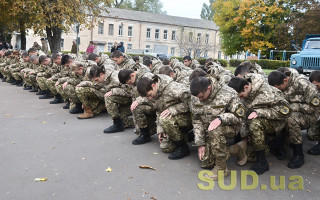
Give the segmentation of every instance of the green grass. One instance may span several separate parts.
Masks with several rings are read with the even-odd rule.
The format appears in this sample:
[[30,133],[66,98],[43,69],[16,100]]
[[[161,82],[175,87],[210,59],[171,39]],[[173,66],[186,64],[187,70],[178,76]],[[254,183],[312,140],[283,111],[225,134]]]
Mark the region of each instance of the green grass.
[[[269,69],[263,69],[263,70],[267,75],[273,71],[275,70]],[[233,74],[236,68],[234,67],[227,67],[225,68],[233,72]]]

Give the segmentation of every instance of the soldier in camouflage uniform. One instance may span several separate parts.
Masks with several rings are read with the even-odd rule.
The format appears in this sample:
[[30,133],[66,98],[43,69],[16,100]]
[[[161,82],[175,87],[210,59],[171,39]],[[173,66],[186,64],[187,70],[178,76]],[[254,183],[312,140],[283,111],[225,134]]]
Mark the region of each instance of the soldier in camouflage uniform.
[[29,59],[30,59],[30,64],[31,62],[30,68],[24,69],[24,71],[23,71],[26,83],[32,86],[32,90],[28,91],[31,92],[38,92],[38,85],[36,79],[36,71],[39,66],[39,57],[36,55],[31,55]]
[[112,61],[113,60],[116,64],[116,65],[115,69],[119,70],[124,69],[133,69],[133,68],[136,64],[133,60],[128,58],[128,56],[117,50],[110,55]]
[[93,54],[89,54],[88,59],[89,60],[94,61],[97,65],[99,67],[103,67],[107,70],[115,70],[114,62],[106,56],[107,57],[101,57],[96,54],[92,53]]
[[174,143],[176,147],[174,151],[170,154],[168,158],[173,160],[182,158],[189,155],[190,151],[187,143],[183,137],[192,129],[191,116],[188,105],[189,105],[190,98],[191,94],[187,86],[176,82],[170,77],[164,75],[158,74],[160,75],[155,75],[152,79],[145,77],[140,80],[137,84],[137,88],[139,93],[142,97],[147,97],[156,109],[157,115],[157,132],[160,143],[161,143],[164,137],[169,136],[170,140]]
[[172,78],[173,78],[173,80],[179,83],[181,83],[188,86],[190,85],[189,78],[189,77],[192,72],[192,70],[187,70],[183,68],[187,68],[185,66],[181,66],[175,65],[175,69],[172,69],[169,65],[165,65],[161,67],[159,71],[159,74],[164,74]]
[[[266,78],[267,78],[267,76],[263,70],[262,70],[261,66],[256,63],[252,63],[249,61],[245,61],[243,62],[238,66],[241,67],[243,66],[248,69],[249,73],[251,73],[260,74]],[[236,74],[235,76],[237,76]]]
[[217,63],[213,61],[214,62],[210,62],[206,63],[207,73],[214,77],[219,77],[220,81],[226,84],[228,84],[228,83],[233,76],[234,78],[234,76],[231,71],[227,70],[222,67],[220,63]]
[[143,65],[147,66],[150,69],[151,73],[156,74],[158,74],[160,69],[163,65],[160,60],[159,60],[155,58],[153,60],[149,59],[145,59],[143,62]]
[[269,165],[265,157],[266,139],[267,135],[275,136],[281,132],[285,128],[288,117],[290,117],[291,110],[289,104],[285,99],[281,91],[265,82],[261,74],[249,74],[242,78],[236,77],[231,79],[228,85],[233,88],[238,92],[239,97],[244,99],[244,103],[246,107],[247,113],[246,127],[249,132],[250,140],[252,141],[253,149],[255,149],[257,160],[253,167],[251,169],[258,174],[262,174],[269,169]]
[[38,93],[35,94],[39,95],[43,95],[45,93],[42,91],[48,90],[46,83],[47,78],[51,77],[50,76],[50,74],[48,72],[50,68],[50,58],[49,58],[46,56],[40,56],[39,60],[40,62],[40,66],[37,71],[37,75],[36,79],[40,90]]
[[304,163],[304,157],[302,145],[302,137],[301,130],[309,128],[315,124],[319,117],[320,99],[318,91],[315,85],[309,82],[307,78],[303,75],[291,74],[287,76],[281,72],[277,71],[272,71],[268,77],[268,81],[270,85],[274,86],[282,91],[286,99],[290,104],[293,111],[291,116],[288,120],[288,125],[287,125],[289,137],[289,141],[293,146],[293,157],[290,161],[288,165],[289,168],[300,168]]
[[41,50],[44,54],[49,55],[49,51],[47,42],[46,42],[45,38],[41,38],[41,41],[42,45]]
[[198,67],[199,65],[196,60],[192,60],[190,56],[185,56],[183,59],[184,64],[183,62],[183,64],[188,67],[194,70],[194,69]]
[[[195,143],[198,148],[199,159],[207,162],[204,164],[210,164],[211,156],[213,156],[215,160],[215,165],[213,169],[213,176],[211,177],[214,181],[218,179],[218,170],[223,170],[226,177],[229,173],[226,163],[227,160],[231,151],[227,146],[227,138],[234,138],[240,130],[242,121],[245,115],[244,107],[237,94],[233,89],[223,84],[218,82],[218,80],[212,77],[196,77],[192,79],[190,87],[192,97],[190,105],[190,108],[193,115],[192,120],[195,137]],[[241,151],[241,153],[236,152],[239,157],[238,164],[244,165],[246,161],[246,157],[243,148],[237,148],[237,151]],[[209,148],[211,152],[207,152]]]

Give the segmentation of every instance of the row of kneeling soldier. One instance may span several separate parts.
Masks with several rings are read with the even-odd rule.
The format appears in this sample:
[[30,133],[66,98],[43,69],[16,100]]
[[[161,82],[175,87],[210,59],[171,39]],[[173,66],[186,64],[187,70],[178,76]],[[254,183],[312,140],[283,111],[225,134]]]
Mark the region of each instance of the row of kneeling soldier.
[[3,81],[19,86],[30,92],[36,92],[40,99],[54,98],[49,104],[65,103],[62,109],[69,109],[69,114],[79,114],[78,119],[85,119],[92,118],[105,110],[113,121],[113,125],[105,129],[104,134],[120,132],[127,128],[133,128],[138,137],[132,141],[133,146],[150,142],[152,134],[157,134],[162,152],[169,153],[168,158],[174,160],[182,158],[190,154],[188,143],[194,141],[193,145],[198,146],[198,157],[202,168],[213,169],[213,181],[218,179],[218,170],[223,170],[226,177],[228,174],[227,161],[230,156],[237,156],[237,164],[241,166],[249,162],[253,162],[251,169],[259,175],[270,169],[265,156],[271,153],[278,159],[283,161],[286,157],[286,147],[290,146],[293,150],[293,155],[287,166],[292,169],[299,168],[304,164],[303,143],[301,130],[308,129],[308,139],[319,142],[306,153],[313,155],[320,155],[319,91],[320,87],[320,71],[314,71],[308,78],[293,69],[281,68],[266,75],[258,64],[246,61],[240,64],[234,74],[222,67],[219,62],[209,58],[205,65],[200,65],[188,56],[184,57],[182,63],[175,59],[161,61],[147,56],[143,57],[131,57],[119,51],[113,52],[110,56],[91,54],[86,58],[69,55],[55,54],[48,56],[32,48],[27,51],[0,51],[0,74]]

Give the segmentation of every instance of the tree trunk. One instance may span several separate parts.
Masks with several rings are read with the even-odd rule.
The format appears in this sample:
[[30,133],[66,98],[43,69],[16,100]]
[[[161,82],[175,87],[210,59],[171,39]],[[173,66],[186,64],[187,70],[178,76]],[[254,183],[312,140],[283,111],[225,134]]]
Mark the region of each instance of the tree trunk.
[[57,53],[61,51],[61,41],[62,29],[57,27],[46,27],[47,38],[48,40],[51,51],[51,55],[53,53]]
[[4,28],[1,28],[0,31],[0,40],[4,45],[6,42],[6,38],[4,32]]
[[21,50],[26,50],[26,38],[25,25],[22,21],[20,24],[21,41]]

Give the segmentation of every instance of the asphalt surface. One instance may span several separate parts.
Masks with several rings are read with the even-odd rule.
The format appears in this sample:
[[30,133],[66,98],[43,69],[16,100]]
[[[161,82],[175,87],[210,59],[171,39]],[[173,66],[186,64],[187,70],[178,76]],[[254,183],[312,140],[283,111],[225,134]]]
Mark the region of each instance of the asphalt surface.
[[[291,149],[285,161],[277,161],[273,156],[269,156],[268,160],[271,164],[269,171],[258,177],[259,181],[258,188],[251,190],[242,190],[240,185],[240,173],[252,167],[250,163],[242,167],[236,166],[234,157],[228,160],[228,169],[237,170],[237,177],[235,189],[228,191],[220,188],[216,181],[212,190],[205,191],[198,188],[198,182],[208,187],[207,183],[198,179],[198,174],[201,170],[197,156],[196,148],[189,144],[192,152],[190,156],[177,161],[167,159],[168,155],[160,151],[156,136],[152,136],[152,142],[138,146],[131,145],[131,141],[136,138],[133,129],[127,129],[123,132],[114,134],[104,134],[103,130],[113,123],[106,113],[100,115],[92,119],[84,120],[79,120],[73,115],[62,109],[63,104],[50,105],[48,100],[39,100],[35,94],[24,90],[20,87],[12,86],[7,83],[0,82],[0,179],[1,183],[0,192],[0,200],[119,200],[132,200],[155,199],[161,200],[226,199],[269,199],[273,198],[282,199],[320,199],[319,191],[320,181],[320,166],[319,156],[312,156],[305,154],[305,164],[302,168],[293,170],[286,167],[291,153]],[[303,182],[303,190],[291,191],[287,186],[296,180],[289,180],[289,177],[294,175],[302,176]],[[280,176],[285,176],[285,189],[276,191],[270,188],[270,176],[276,176],[276,183],[278,184]],[[316,143],[305,140],[304,152]],[[139,165],[148,165],[158,170],[140,169]],[[35,182],[34,178],[44,178],[48,177],[46,181]],[[260,184],[268,185],[266,190],[260,190]],[[225,181],[226,185],[230,184],[230,175]],[[252,184],[249,176],[248,185]]]

